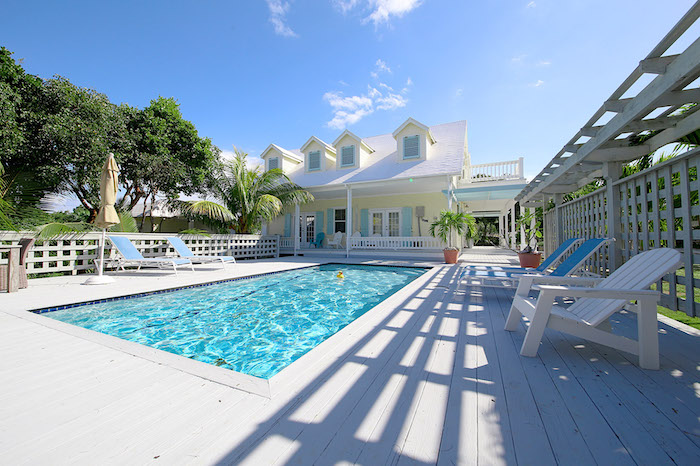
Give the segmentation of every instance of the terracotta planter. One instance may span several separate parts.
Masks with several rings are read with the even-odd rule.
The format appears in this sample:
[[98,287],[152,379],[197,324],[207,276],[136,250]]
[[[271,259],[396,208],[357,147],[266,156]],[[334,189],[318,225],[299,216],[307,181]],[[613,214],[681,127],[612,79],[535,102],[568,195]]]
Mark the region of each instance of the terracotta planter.
[[535,268],[539,266],[541,261],[541,253],[518,253],[519,260],[521,267],[526,268]]
[[452,264],[456,264],[459,256],[459,250],[453,249],[443,249],[445,263]]

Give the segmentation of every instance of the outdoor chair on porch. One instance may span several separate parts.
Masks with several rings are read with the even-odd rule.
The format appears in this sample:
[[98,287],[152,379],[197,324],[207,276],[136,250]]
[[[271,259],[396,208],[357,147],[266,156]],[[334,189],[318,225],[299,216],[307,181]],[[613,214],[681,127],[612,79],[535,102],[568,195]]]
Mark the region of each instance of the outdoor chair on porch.
[[[659,291],[648,290],[666,274],[673,272],[682,265],[681,254],[673,249],[661,248],[647,251],[633,257],[605,279],[562,277],[546,277],[523,274],[516,292],[505,327],[506,331],[516,331],[522,314],[531,321],[519,354],[533,358],[537,353],[544,331],[547,327],[639,356],[639,365],[646,369],[659,369],[657,310]],[[637,313],[638,341],[612,334],[609,317],[626,305],[630,306]],[[562,297],[578,299],[568,307],[555,304],[555,300]],[[529,296],[532,291],[539,292],[536,298]],[[630,301],[637,301],[631,306]]]
[[340,248],[342,240],[343,234],[343,233],[339,231],[335,232],[332,238],[329,238],[328,243],[328,247],[333,247],[337,249]]
[[323,232],[319,232],[316,236],[315,240],[309,242],[309,247],[313,246],[312,245],[316,248],[322,248],[323,246],[323,242],[325,238],[325,234]]
[[[584,263],[596,253],[603,246],[613,241],[613,239],[605,238],[593,238],[585,241],[567,258],[549,273],[545,272],[532,275],[539,276],[564,277],[575,274],[583,267]],[[468,267],[464,267],[459,281],[466,280],[469,285],[485,286],[508,287],[515,287],[522,276],[529,273],[527,268],[520,272],[511,272],[495,270],[478,270]]]
[[[30,250],[36,240],[32,238],[23,238],[19,240],[19,245],[21,246],[19,258],[19,288],[28,288],[28,280],[26,270],[26,259]],[[8,265],[0,265],[0,290],[8,290],[7,275],[7,271]]]

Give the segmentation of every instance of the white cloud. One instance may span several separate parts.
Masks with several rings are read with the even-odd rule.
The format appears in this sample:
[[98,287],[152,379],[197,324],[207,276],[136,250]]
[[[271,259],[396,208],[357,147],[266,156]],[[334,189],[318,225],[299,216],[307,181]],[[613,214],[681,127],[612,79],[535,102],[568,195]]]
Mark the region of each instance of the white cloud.
[[375,64],[378,70],[384,72],[391,73],[391,70],[382,59],[378,59]]
[[462,97],[463,93],[463,89],[461,88],[460,88],[456,90],[455,95],[457,98]]
[[[246,158],[246,164],[249,169],[252,169],[256,167],[264,165],[264,161],[258,156],[250,155],[250,152]],[[235,157],[235,151],[223,150],[221,152],[221,157],[223,161],[233,160]]]
[[389,22],[392,16],[401,17],[421,5],[422,1],[420,0],[367,0],[372,11],[372,12],[365,20],[365,22],[371,21],[376,25]]
[[[343,129],[358,122],[363,118],[377,111],[388,111],[407,106],[408,100],[405,96],[395,92],[391,86],[382,82],[375,87],[371,86],[367,86],[367,92],[360,95],[345,96],[342,91],[329,91],[324,94],[323,99],[331,106],[333,113],[333,118],[325,124],[332,129]],[[405,87],[402,93],[408,92]]]
[[534,1],[530,1],[526,6],[526,8],[535,8],[536,6],[536,2]]
[[547,60],[540,60],[537,64],[537,66],[547,66],[551,65],[551,61]]
[[344,14],[348,13],[348,12],[356,7],[359,2],[359,0],[334,0],[333,2],[336,7]]
[[540,80],[538,80],[534,83],[529,84],[530,87],[539,87],[543,85],[544,83],[544,81]]
[[269,21],[273,26],[276,34],[285,37],[297,37],[297,35],[286,23],[286,16],[290,7],[290,3],[282,0],[266,0],[270,13]]

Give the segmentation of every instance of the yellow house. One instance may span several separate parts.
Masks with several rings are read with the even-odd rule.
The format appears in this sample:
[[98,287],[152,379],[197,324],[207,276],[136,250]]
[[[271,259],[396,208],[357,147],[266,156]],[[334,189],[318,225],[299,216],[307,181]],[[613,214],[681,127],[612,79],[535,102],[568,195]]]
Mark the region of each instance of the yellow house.
[[281,252],[311,254],[317,247],[312,243],[322,232],[325,237],[321,246],[327,254],[329,249],[342,249],[344,253],[378,251],[386,255],[397,251],[428,254],[438,252],[445,246],[440,241],[428,235],[429,224],[444,210],[461,210],[479,216],[501,217],[513,197],[526,185],[522,173],[522,159],[471,166],[467,140],[467,121],[430,126],[409,118],[391,134],[362,138],[348,130],[344,131],[330,144],[312,135],[298,150],[287,150],[273,143],[261,154],[266,170],[280,168],[294,182],[308,189],[315,197],[314,202],[289,208],[277,218],[263,227],[263,234],[281,235]]

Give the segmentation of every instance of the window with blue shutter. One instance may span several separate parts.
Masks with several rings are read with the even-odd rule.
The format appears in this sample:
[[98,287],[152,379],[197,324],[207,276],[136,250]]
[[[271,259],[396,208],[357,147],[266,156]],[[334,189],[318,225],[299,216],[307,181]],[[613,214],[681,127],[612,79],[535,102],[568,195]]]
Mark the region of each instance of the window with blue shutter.
[[276,157],[268,159],[268,170],[278,169],[279,167],[279,159]]
[[414,136],[405,136],[403,139],[403,158],[406,159],[420,158],[420,139],[418,134]]
[[316,170],[320,170],[321,166],[321,152],[319,151],[313,151],[308,153],[308,170],[311,171]]
[[343,146],[341,149],[341,167],[355,166],[355,148],[354,144],[349,146]]

